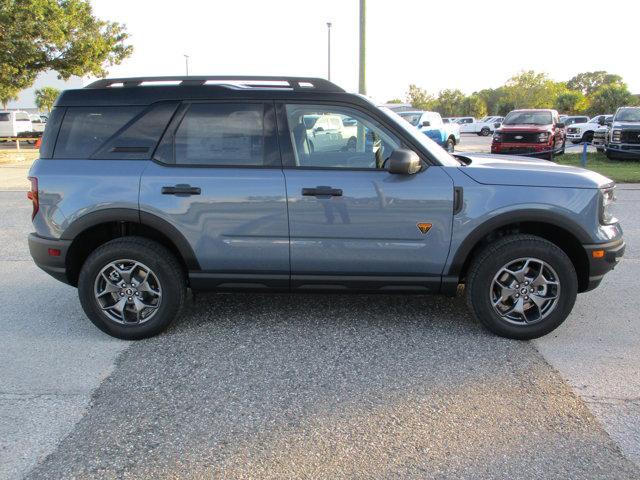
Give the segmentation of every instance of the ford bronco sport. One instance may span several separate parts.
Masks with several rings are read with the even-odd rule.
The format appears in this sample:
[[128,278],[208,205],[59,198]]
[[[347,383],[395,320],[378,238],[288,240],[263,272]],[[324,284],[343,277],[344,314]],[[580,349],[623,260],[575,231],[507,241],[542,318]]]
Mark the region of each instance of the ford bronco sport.
[[[454,295],[462,283],[471,313],[495,334],[520,340],[542,336],[560,325],[571,311],[577,294],[595,288],[625,252],[621,227],[611,211],[614,183],[597,173],[534,159],[484,155],[450,155],[400,117],[322,79],[278,77],[167,77],[99,80],[82,89],[62,92],[48,121],[39,155],[30,172],[34,232],[29,237],[30,253],[38,266],[61,281],[77,287],[82,308],[93,323],[108,334],[125,339],[145,338],[163,331],[181,311],[188,287],[193,290],[316,292],[442,293]],[[353,134],[356,143],[346,148],[345,135],[326,136],[322,148],[311,148],[309,119],[339,119]]]

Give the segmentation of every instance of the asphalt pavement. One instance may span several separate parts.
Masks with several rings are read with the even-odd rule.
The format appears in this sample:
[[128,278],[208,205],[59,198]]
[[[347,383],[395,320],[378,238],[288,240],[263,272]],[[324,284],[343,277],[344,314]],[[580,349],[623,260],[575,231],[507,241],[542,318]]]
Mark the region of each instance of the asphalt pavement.
[[640,478],[640,410],[639,299],[632,293],[640,264],[640,214],[635,206],[640,200],[640,186],[625,186],[618,194],[618,208],[629,245],[624,261],[597,290],[579,296],[573,314],[557,331],[535,342],[517,342],[494,337],[472,321],[461,299],[438,297],[308,295],[201,295],[189,301],[184,315],[165,335],[135,343],[116,341],[98,331],[83,315],[74,290],[50,278],[31,263],[26,246],[30,207],[22,192],[0,192],[0,374],[0,478],[406,478]]

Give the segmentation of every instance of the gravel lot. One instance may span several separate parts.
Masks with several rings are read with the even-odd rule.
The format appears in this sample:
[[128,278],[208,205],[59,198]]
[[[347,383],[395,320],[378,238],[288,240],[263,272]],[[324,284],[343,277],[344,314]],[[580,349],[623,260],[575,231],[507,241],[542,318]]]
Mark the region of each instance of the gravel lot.
[[132,344],[114,340],[98,331],[83,316],[74,290],[48,277],[31,263],[25,243],[30,208],[22,192],[0,192],[0,226],[4,236],[0,248],[0,478],[272,478],[293,477],[316,478],[640,478],[640,403],[639,300],[623,285],[634,285],[640,263],[639,185],[619,192],[619,210],[630,246],[622,264],[596,291],[580,296],[573,314],[559,330],[536,342],[513,342],[487,334],[471,320],[461,299],[434,297],[375,296],[201,295],[189,302],[184,317],[164,336]]

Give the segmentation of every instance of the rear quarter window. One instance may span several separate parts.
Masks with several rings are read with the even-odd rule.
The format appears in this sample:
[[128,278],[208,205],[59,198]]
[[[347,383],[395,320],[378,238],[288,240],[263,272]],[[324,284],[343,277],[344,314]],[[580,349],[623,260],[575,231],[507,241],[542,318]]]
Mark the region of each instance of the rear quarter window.
[[112,136],[142,111],[143,107],[137,106],[125,106],[121,107],[68,107],[61,125],[55,147],[54,158],[88,158]]

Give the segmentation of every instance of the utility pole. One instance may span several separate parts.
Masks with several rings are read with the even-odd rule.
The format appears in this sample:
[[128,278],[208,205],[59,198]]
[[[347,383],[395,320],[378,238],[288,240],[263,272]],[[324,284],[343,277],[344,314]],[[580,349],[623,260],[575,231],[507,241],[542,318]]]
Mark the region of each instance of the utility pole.
[[365,14],[366,6],[366,0],[360,0],[359,31],[359,93],[366,96],[365,62],[366,27]]
[[327,49],[328,47],[327,70],[328,79],[330,82],[331,78],[331,30],[332,24],[331,22],[327,22],[328,34],[328,44]]
[[189,76],[189,55],[185,54],[184,55],[185,59],[186,75],[187,76]]

